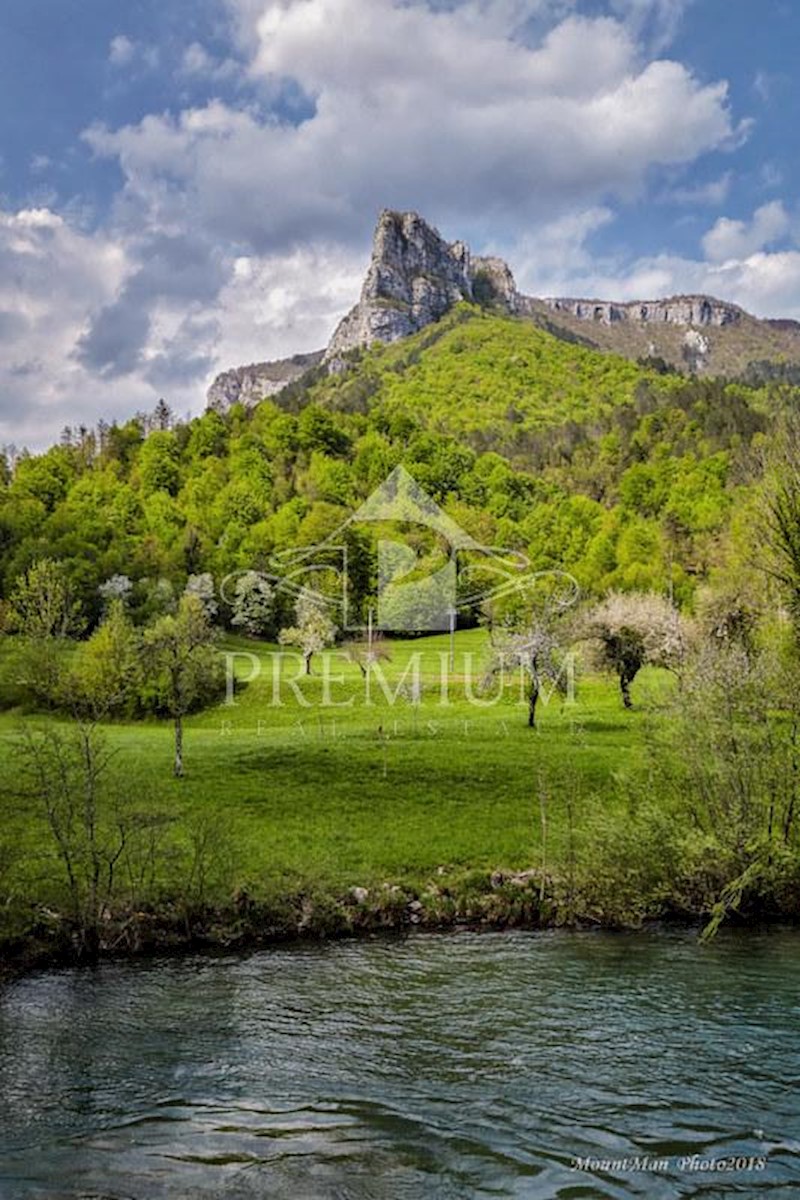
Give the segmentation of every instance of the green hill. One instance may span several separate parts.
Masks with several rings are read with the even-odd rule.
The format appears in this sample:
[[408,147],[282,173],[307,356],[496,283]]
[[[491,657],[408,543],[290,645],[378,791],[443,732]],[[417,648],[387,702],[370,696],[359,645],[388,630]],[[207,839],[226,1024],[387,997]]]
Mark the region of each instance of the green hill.
[[[610,587],[668,589],[688,604],[698,583],[731,558],[757,470],[752,450],[767,434],[774,414],[798,399],[798,388],[774,381],[759,387],[659,372],[552,335],[534,324],[462,304],[438,324],[400,342],[351,354],[345,370],[326,376],[318,367],[251,411],[237,405],[225,415],[210,411],[188,423],[174,422],[167,411],[90,431],[66,431],[59,446],[4,466],[0,494],[0,580],[4,596],[34,560],[47,555],[64,561],[90,623],[99,613],[98,585],[116,573],[133,581],[137,612],[151,613],[167,583],[180,590],[189,573],[211,572],[217,579],[233,570],[262,565],[275,550],[314,544],[326,537],[400,462],[476,540],[524,550],[537,565],[559,565],[575,573],[585,591],[598,594]],[[362,602],[375,586],[370,545],[363,547]]]

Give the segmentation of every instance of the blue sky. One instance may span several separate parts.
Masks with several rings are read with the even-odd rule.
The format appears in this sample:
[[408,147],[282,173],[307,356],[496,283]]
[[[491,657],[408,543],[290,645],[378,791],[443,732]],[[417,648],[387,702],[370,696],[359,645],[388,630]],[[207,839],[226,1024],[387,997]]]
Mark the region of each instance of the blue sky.
[[200,410],[210,377],[224,367],[319,347],[357,295],[376,213],[383,206],[417,208],[448,236],[506,254],[522,287],[536,294],[592,294],[627,300],[701,289],[731,299],[760,314],[800,316],[797,129],[800,105],[793,60],[800,38],[800,4],[781,0],[481,0],[4,0],[0,14],[0,442],[43,445],[64,425],[124,416],[165,396],[179,412]]

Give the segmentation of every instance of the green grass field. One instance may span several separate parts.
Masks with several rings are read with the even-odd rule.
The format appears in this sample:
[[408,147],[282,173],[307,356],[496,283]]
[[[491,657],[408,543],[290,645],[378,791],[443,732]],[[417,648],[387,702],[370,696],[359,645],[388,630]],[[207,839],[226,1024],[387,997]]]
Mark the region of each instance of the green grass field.
[[[393,642],[391,660],[380,665],[391,694],[417,655],[421,691],[415,704],[410,673],[405,678],[406,691],[389,700],[373,676],[369,704],[359,669],[332,650],[328,662],[328,705],[322,656],[315,656],[312,675],[292,685],[300,667],[284,650],[276,675],[276,646],[229,637],[222,649],[237,653],[236,672],[244,680],[252,670],[252,654],[261,664],[261,677],[237,690],[235,706],[222,704],[187,719],[185,740],[186,778],[172,778],[172,729],[168,720],[107,725],[106,736],[114,747],[121,788],[131,788],[131,801],[183,815],[215,814],[220,834],[234,845],[237,881],[251,888],[288,889],[310,882],[327,890],[394,880],[410,883],[428,878],[438,869],[524,868],[541,863],[540,796],[547,796],[548,855],[559,858],[569,818],[618,804],[615,778],[641,760],[643,711],[625,712],[613,681],[595,677],[579,678],[574,703],[555,697],[540,705],[538,730],[528,729],[518,679],[510,681],[498,702],[477,691],[472,700],[466,693],[470,663],[476,679],[482,676],[486,645],[483,630],[458,632],[446,704],[442,702],[440,674],[443,662],[450,667],[447,635]],[[36,725],[53,719],[7,712],[0,719],[7,785],[14,780],[14,745],[22,721]],[[643,671],[634,688],[641,696],[661,683],[657,673]]]

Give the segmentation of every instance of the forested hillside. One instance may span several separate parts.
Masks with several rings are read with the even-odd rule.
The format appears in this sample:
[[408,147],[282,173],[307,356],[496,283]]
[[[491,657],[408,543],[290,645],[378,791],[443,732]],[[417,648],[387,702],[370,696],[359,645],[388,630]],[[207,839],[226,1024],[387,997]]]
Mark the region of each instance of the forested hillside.
[[[175,422],[163,403],[153,415],[93,430],[65,430],[61,444],[39,455],[3,462],[0,498],[0,575],[4,597],[33,562],[45,556],[62,560],[89,626],[100,615],[99,585],[118,573],[133,580],[133,617],[146,620],[192,574],[210,572],[217,579],[234,570],[263,566],[275,550],[322,541],[401,462],[457,522],[483,544],[523,549],[537,566],[559,565],[574,573],[585,592],[599,596],[611,588],[670,591],[681,604],[690,605],[697,585],[722,570],[734,569],[761,450],[777,413],[797,402],[800,389],[776,380],[757,388],[663,372],[555,338],[532,324],[461,305],[438,324],[396,344],[353,353],[346,370],[328,376],[318,369],[251,411],[238,405],[225,415],[210,411],[187,423]],[[362,583],[363,600],[375,583],[367,568]]]

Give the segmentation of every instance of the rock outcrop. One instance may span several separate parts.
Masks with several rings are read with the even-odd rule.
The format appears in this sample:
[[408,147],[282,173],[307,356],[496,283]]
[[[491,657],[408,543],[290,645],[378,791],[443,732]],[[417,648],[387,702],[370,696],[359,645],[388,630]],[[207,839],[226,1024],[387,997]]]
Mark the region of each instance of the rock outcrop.
[[738,307],[703,295],[673,297],[662,300],[619,303],[602,300],[563,298],[545,298],[544,303],[555,312],[568,314],[581,320],[592,321],[610,325],[616,322],[633,322],[643,324],[668,324],[699,327],[721,327],[739,322],[744,314]]
[[279,392],[315,365],[334,372],[347,367],[347,352],[376,342],[389,343],[406,337],[441,319],[455,304],[464,301],[527,318],[561,339],[635,359],[658,357],[677,369],[730,374],[747,369],[751,359],[800,361],[800,324],[789,320],[758,320],[737,306],[705,295],[682,295],[664,299],[620,303],[606,300],[555,297],[540,299],[519,294],[510,268],[501,258],[473,256],[464,241],[448,242],[416,212],[382,211],[374,235],[371,258],[358,302],[338,325],[326,350],[229,370],[216,378],[208,393],[208,406],[223,411],[238,401],[250,405]]
[[321,350],[312,353],[295,355],[289,359],[253,364],[225,371],[216,377],[207,393],[207,408],[222,412],[227,411],[233,404],[242,403],[251,407],[266,397],[276,394],[289,384],[300,378],[305,372],[321,363],[325,351]]
[[516,304],[516,290],[510,269],[502,260],[493,258],[471,258],[469,248],[461,241],[449,243],[416,213],[385,210],[381,213],[375,232],[371,259],[359,301],[336,329],[326,353],[326,360],[334,366],[348,350],[377,342],[391,342],[407,336],[438,320],[459,301],[499,302],[513,312]]
[[520,311],[523,299],[517,290],[513,274],[505,261],[496,257],[476,257],[471,258],[470,273],[472,288],[472,299],[479,303],[498,305],[512,314]]

